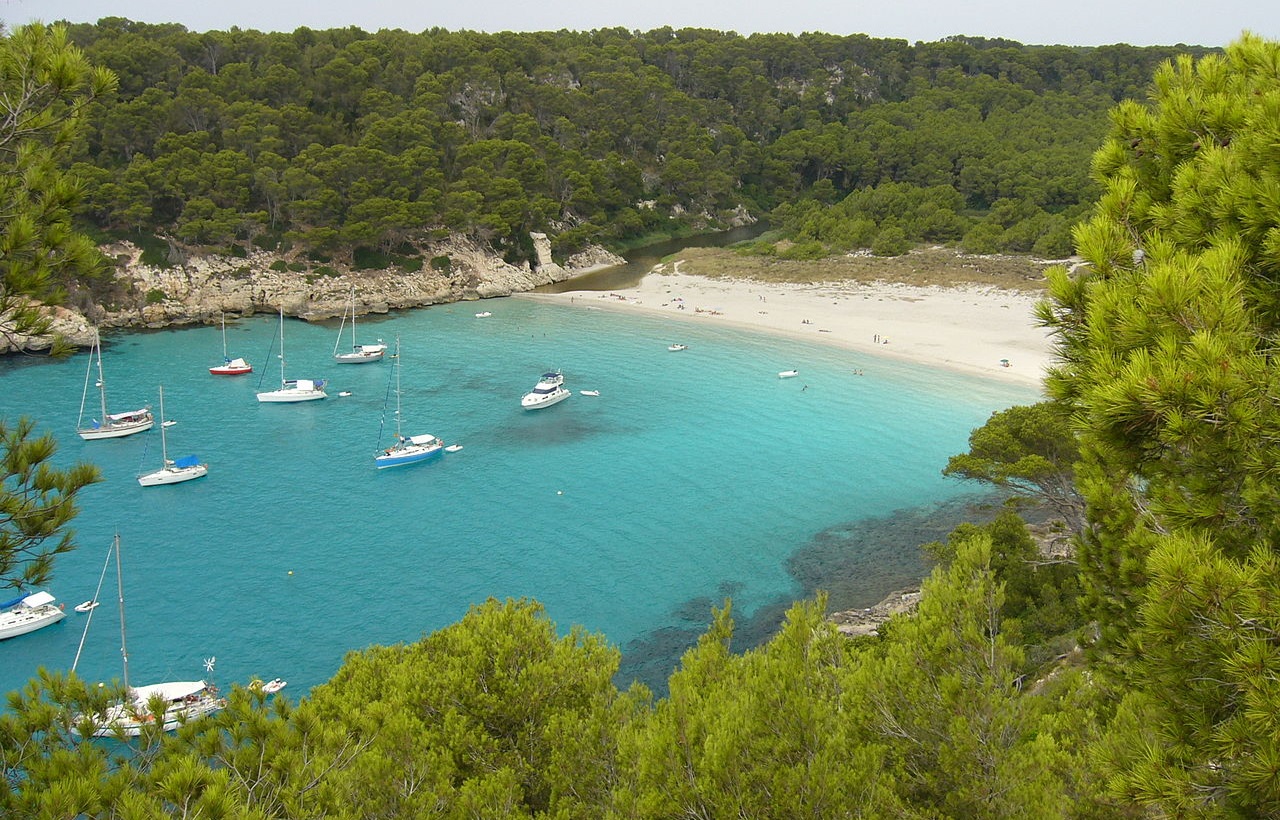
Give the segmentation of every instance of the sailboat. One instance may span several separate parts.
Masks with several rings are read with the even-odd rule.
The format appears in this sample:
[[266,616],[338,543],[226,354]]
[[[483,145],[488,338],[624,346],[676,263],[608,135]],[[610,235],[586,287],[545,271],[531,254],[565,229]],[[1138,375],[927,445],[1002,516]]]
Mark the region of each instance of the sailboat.
[[[165,682],[135,687],[130,685],[126,636],[124,598],[120,550],[120,538],[117,533],[113,541],[117,577],[124,687],[127,694],[126,700],[109,705],[104,712],[92,715],[78,715],[73,729],[78,735],[86,720],[93,726],[89,733],[95,737],[138,736],[146,725],[157,725],[164,731],[171,731],[186,722],[224,709],[228,701],[218,695],[217,688],[205,680]],[[81,651],[94,614],[90,610],[80,644]],[[153,711],[151,704],[157,699],[163,703],[163,710]],[[212,672],[215,658],[205,661],[206,671]],[[79,649],[72,667],[74,673],[80,656]]]
[[223,360],[222,364],[210,367],[209,372],[214,375],[241,375],[252,372],[252,367],[244,358],[237,358],[233,359],[228,356],[227,349],[225,321],[225,313],[221,316],[223,352]]
[[[95,339],[86,371],[85,384],[77,425],[77,433],[83,440],[92,440],[122,437],[150,430],[154,423],[154,418],[149,407],[115,414],[108,414],[102,365],[100,338],[95,329]],[[91,419],[88,424],[84,423],[85,406],[95,361],[96,355],[97,377],[96,386],[100,394],[101,419]]]
[[[207,465],[200,463],[198,457],[193,455],[171,460],[167,457],[167,439],[166,430],[170,423],[166,419],[161,426],[162,454],[162,465],[160,469],[153,472],[138,476],[138,481],[141,486],[146,487],[180,483],[205,476],[208,471]],[[161,419],[165,420],[163,385],[159,389]]]
[[324,380],[311,380],[307,379],[287,380],[286,375],[286,363],[284,349],[284,316],[282,306],[280,312],[280,347],[281,387],[277,390],[256,393],[258,401],[266,403],[294,403],[328,398],[323,389]]
[[333,357],[336,363],[363,363],[382,359],[388,347],[379,340],[377,344],[369,345],[357,344],[356,337],[355,289],[353,285],[351,292],[351,301],[350,312],[352,329],[351,334],[352,349],[348,352],[338,353],[346,322],[346,313],[344,312],[343,321],[334,349]]
[[[443,452],[444,444],[438,437],[428,434],[406,437],[402,434],[401,426],[400,343],[397,337],[394,361],[396,405],[395,418],[396,430],[394,443],[390,447],[377,451],[374,456],[375,466],[380,469],[421,462],[439,455]],[[385,424],[385,402],[384,404],[383,424]]]

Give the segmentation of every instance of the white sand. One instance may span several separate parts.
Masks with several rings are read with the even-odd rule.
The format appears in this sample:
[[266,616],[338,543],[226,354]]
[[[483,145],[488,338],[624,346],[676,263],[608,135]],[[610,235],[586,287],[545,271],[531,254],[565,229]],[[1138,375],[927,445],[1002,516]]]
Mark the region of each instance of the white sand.
[[[580,291],[555,294],[520,294],[524,297],[595,308],[636,311],[665,316],[681,321],[715,323],[781,334],[845,347],[866,353],[1038,386],[1052,357],[1049,333],[1035,323],[1033,308],[1042,296],[985,286],[923,288],[893,283],[776,284],[742,280],[712,279],[680,273],[678,261],[670,268],[660,265],[635,287],[608,292]],[[672,326],[671,342],[681,342],[679,327]]]

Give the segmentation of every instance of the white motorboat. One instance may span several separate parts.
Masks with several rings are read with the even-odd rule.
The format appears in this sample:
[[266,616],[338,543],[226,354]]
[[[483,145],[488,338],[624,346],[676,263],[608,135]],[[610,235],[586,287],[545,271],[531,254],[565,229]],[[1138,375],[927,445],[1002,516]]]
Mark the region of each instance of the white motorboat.
[[[395,414],[395,441],[391,446],[374,453],[375,467],[381,469],[421,462],[440,455],[444,449],[444,442],[437,437],[429,434],[405,437],[401,432],[401,386],[400,343],[397,337],[394,364],[396,405]],[[383,425],[385,425],[386,409],[384,404]]]
[[252,367],[244,358],[237,358],[233,359],[228,356],[227,349],[225,323],[225,314],[222,314],[222,322],[223,360],[222,364],[210,367],[209,372],[213,375],[240,375],[252,372]]
[[457,452],[463,449],[463,445],[459,444],[453,444],[447,446],[444,448],[446,452],[453,453]]
[[347,315],[344,311],[343,322],[334,349],[333,357],[336,363],[343,364],[352,364],[365,363],[380,360],[385,356],[387,345],[380,340],[375,344],[369,345],[356,343],[356,322],[355,289],[353,285],[351,292],[350,316],[351,320],[351,350],[339,353],[338,348],[341,342]]
[[[120,552],[120,538],[116,535],[104,566],[103,577],[114,553],[116,563],[120,616],[121,653],[123,661],[123,682],[127,696],[122,700],[110,705],[101,713],[90,715],[77,715],[72,731],[80,735],[87,722],[88,734],[94,737],[139,736],[146,727],[158,727],[164,731],[172,731],[184,723],[225,708],[227,701],[219,696],[217,688],[205,680],[171,681],[136,687],[130,685],[124,611],[124,598]],[[81,649],[92,620],[92,611],[86,621]],[[205,670],[212,672],[215,658],[205,660]],[[79,650],[71,667],[74,673],[80,656]]]
[[62,606],[54,603],[56,598],[45,590],[33,593],[26,594],[19,598],[0,605],[0,640],[6,639],[29,633],[58,622],[66,616]]
[[578,392],[582,395],[587,396],[596,397],[600,396],[600,390],[581,390]]
[[253,691],[259,691],[267,695],[271,695],[277,693],[287,686],[287,681],[277,677],[269,681],[264,681],[257,679],[251,681],[247,688]]
[[688,349],[686,345],[677,343],[675,344],[671,344],[668,348],[669,351],[674,352],[683,351]]
[[[162,456],[162,467],[158,470],[138,476],[139,485],[145,487],[176,484],[205,476],[208,471],[207,465],[200,462],[198,457],[193,455],[185,456],[175,460],[170,460],[167,455],[167,437],[166,428],[175,422],[165,421],[161,426]],[[164,418],[164,394],[162,384],[159,391],[161,417]]]
[[100,602],[96,600],[88,600],[74,606],[75,611],[79,613],[86,613],[98,607]]
[[299,379],[292,380],[286,379],[286,362],[284,352],[284,316],[282,306],[280,312],[280,330],[279,334],[280,348],[281,387],[276,390],[257,393],[258,401],[264,403],[294,403],[328,398],[323,389],[324,380]]
[[479,312],[475,314],[475,318],[487,318],[492,316],[492,313],[488,311],[482,311],[484,312]]
[[793,378],[798,376],[798,370],[793,369],[789,370],[785,370],[778,373],[778,377],[781,379]]
[[[85,383],[77,426],[77,433],[83,440],[93,440],[122,437],[150,430],[154,423],[154,418],[149,407],[113,414],[108,413],[103,372],[100,339],[95,330],[95,338],[86,374]],[[91,419],[88,423],[84,423],[84,413],[89,383],[96,358],[97,374],[96,386],[100,394],[100,405],[101,419]]]
[[522,397],[521,404],[524,409],[538,409],[551,406],[558,403],[571,396],[571,392],[563,386],[563,374],[559,371],[544,373],[533,389]]

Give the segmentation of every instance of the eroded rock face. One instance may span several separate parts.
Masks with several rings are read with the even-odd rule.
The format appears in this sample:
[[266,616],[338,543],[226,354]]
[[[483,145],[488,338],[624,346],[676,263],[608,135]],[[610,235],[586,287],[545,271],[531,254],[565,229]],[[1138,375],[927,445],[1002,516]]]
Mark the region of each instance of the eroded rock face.
[[[599,247],[576,255],[563,267],[552,260],[549,240],[544,234],[533,234],[539,264],[510,265],[491,250],[460,236],[434,244],[423,255],[430,262],[412,273],[398,268],[356,271],[339,265],[295,264],[303,270],[291,270],[278,254],[257,251],[245,258],[217,256],[194,257],[180,265],[163,269],[141,263],[141,250],[126,242],[103,249],[118,262],[116,273],[120,292],[126,294],[116,304],[89,308],[90,318],[57,307],[54,330],[78,345],[92,343],[93,326],[158,328],[176,325],[217,323],[223,314],[241,316],[284,309],[285,314],[309,320],[334,319],[348,310],[354,285],[357,313],[364,314],[511,295],[625,261]],[[24,350],[42,350],[50,347],[50,339],[18,340]],[[0,353],[18,349],[0,337]]]

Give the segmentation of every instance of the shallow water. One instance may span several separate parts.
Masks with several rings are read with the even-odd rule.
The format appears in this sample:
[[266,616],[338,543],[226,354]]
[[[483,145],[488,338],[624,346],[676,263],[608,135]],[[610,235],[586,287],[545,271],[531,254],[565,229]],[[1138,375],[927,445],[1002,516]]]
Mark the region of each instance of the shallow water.
[[[965,512],[975,488],[940,476],[948,456],[965,450],[968,433],[996,410],[1037,399],[1032,391],[831,348],[731,330],[515,298],[429,308],[360,322],[361,340],[402,338],[405,434],[432,433],[465,448],[430,463],[379,471],[372,465],[387,402],[390,362],[338,366],[329,361],[338,324],[286,323],[289,378],[328,378],[329,400],[295,405],[260,405],[253,393],[279,385],[279,364],[268,356],[279,325],[269,314],[227,326],[230,353],[256,365],[249,377],[211,377],[206,368],[222,359],[218,327],[115,334],[104,338],[104,364],[111,412],[155,402],[164,383],[170,456],[197,454],[211,465],[209,477],[182,485],[142,489],[134,476],[160,466],[159,430],[123,439],[84,443],[75,434],[87,356],[60,362],[12,358],[0,363],[0,416],[30,415],[59,439],[58,464],[88,459],[101,468],[105,481],[84,491],[74,552],[59,558],[50,590],[70,607],[92,595],[114,533],[122,537],[131,683],[204,677],[203,659],[216,656],[218,682],[284,677],[294,697],[333,675],[346,651],[412,639],[456,621],[488,596],[537,598],[563,631],[575,624],[603,634],[625,652],[620,684],[638,676],[658,688],[726,596],[732,596],[744,646],[767,635],[789,601],[830,588],[833,608],[868,605],[924,572],[917,544],[941,537]],[[0,691],[19,687],[40,667],[68,668],[87,617],[71,612],[62,624],[0,644]],[[113,579],[109,575],[78,671],[91,681],[120,676],[120,641]],[[575,396],[547,410],[521,411],[519,400],[545,370],[559,368]],[[801,376],[779,380],[778,371],[794,367]],[[686,352],[667,352],[673,340],[690,345]]]

